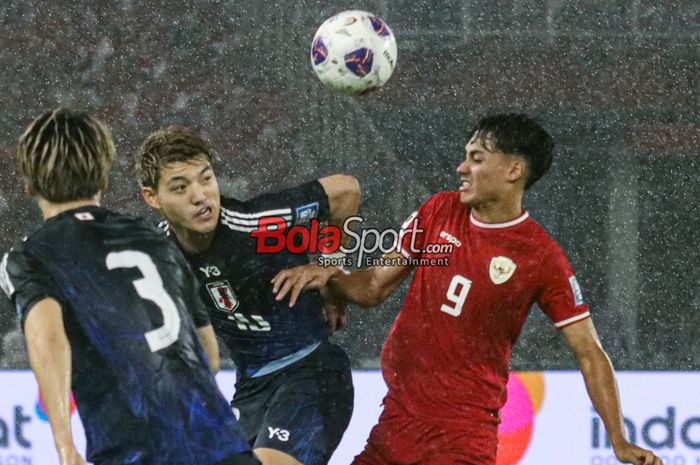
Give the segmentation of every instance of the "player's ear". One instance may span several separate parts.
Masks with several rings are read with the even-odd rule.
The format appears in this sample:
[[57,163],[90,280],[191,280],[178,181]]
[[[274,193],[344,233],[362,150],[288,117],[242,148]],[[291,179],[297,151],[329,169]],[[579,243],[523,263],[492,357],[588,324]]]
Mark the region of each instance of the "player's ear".
[[516,182],[520,180],[525,178],[527,166],[523,159],[514,157],[510,165],[507,175],[508,180],[512,182]]
[[157,209],[161,209],[161,204],[157,193],[152,187],[144,186],[141,190],[142,196],[147,205],[148,205],[152,208]]

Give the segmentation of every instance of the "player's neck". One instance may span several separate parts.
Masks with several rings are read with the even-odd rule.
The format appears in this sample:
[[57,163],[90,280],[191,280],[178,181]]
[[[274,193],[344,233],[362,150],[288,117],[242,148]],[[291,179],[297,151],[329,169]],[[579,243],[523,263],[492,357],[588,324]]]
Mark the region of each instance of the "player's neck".
[[51,202],[38,195],[36,199],[45,220],[52,218],[64,212],[86,206],[100,206],[100,198],[99,194],[91,199],[86,199],[57,203]]
[[182,228],[178,228],[171,224],[171,227],[176,236],[181,249],[188,254],[198,254],[207,250],[212,243],[215,232],[215,230],[208,233],[201,233],[187,229]]
[[512,199],[506,202],[491,202],[480,205],[476,205],[472,206],[472,213],[477,220],[486,223],[504,223],[517,218],[522,214],[522,198],[517,199]]

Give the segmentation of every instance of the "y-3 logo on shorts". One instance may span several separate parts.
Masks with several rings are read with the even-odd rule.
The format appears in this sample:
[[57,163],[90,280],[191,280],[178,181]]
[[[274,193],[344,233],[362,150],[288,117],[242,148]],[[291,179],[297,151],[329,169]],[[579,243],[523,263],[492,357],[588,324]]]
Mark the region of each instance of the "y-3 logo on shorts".
[[289,438],[290,434],[288,430],[284,430],[279,428],[268,427],[269,433],[269,438],[271,439],[275,437],[279,440],[285,442],[289,440]]

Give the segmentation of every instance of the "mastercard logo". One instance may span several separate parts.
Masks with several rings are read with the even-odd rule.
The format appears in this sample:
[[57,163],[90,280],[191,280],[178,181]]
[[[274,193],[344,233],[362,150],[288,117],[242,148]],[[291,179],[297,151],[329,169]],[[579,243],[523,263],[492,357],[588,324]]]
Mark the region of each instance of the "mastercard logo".
[[508,400],[500,412],[501,420],[498,432],[498,452],[496,465],[515,465],[519,463],[526,451],[531,439],[534,427],[534,417],[540,409],[544,398],[544,377],[542,372],[519,372],[510,374],[507,386]]
[[[48,422],[48,418],[45,405],[40,393],[38,399],[35,405],[35,411],[39,419],[43,420]],[[73,415],[76,409],[76,405],[72,391],[70,394],[70,414]]]

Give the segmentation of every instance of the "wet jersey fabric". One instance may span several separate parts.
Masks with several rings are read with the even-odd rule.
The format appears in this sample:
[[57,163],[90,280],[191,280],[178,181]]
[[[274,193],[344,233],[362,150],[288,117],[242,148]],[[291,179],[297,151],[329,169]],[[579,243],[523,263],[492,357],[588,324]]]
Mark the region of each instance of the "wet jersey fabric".
[[[583,300],[574,272],[562,250],[526,212],[512,221],[500,224],[488,224],[477,221],[468,206],[461,203],[457,192],[435,194],[414,214],[417,221],[405,225],[408,231],[417,227],[413,246],[410,233],[404,235],[400,253],[413,260],[444,258],[448,263],[417,266],[403,306],[390,332],[382,352],[382,370],[388,388],[388,397],[401,404],[408,413],[418,417],[446,422],[479,419],[488,423],[505,402],[511,349],[520,333],[530,309],[535,303],[547,314],[557,328],[561,328],[587,318],[590,312]],[[452,244],[452,252],[445,249],[446,244]]]
[[[293,309],[288,308],[288,299],[280,302],[275,301],[270,281],[280,270],[310,263],[307,253],[294,254],[285,248],[275,253],[258,253],[257,238],[250,235],[257,229],[262,219],[274,217],[283,218],[286,233],[294,226],[308,227],[312,219],[327,220],[329,213],[329,203],[324,189],[317,180],[296,187],[242,201],[221,196],[221,214],[211,246],[202,254],[186,255],[200,282],[200,294],[207,307],[217,335],[228,348],[239,371],[252,375],[270,363],[296,353],[304,354],[306,349],[328,339],[330,334],[322,314],[322,299],[317,291],[303,292]],[[160,225],[176,240],[165,220]]]
[[87,439],[87,459],[97,464],[171,465],[214,464],[250,449],[227,403],[218,388],[195,329],[207,325],[209,320],[198,294],[196,280],[179,250],[158,230],[143,220],[114,213],[99,207],[84,207],[63,213],[50,219],[24,242],[5,256],[0,271],[0,282],[14,303],[23,325],[34,304],[46,297],[54,298],[62,307],[65,330],[72,349],[72,388]]

